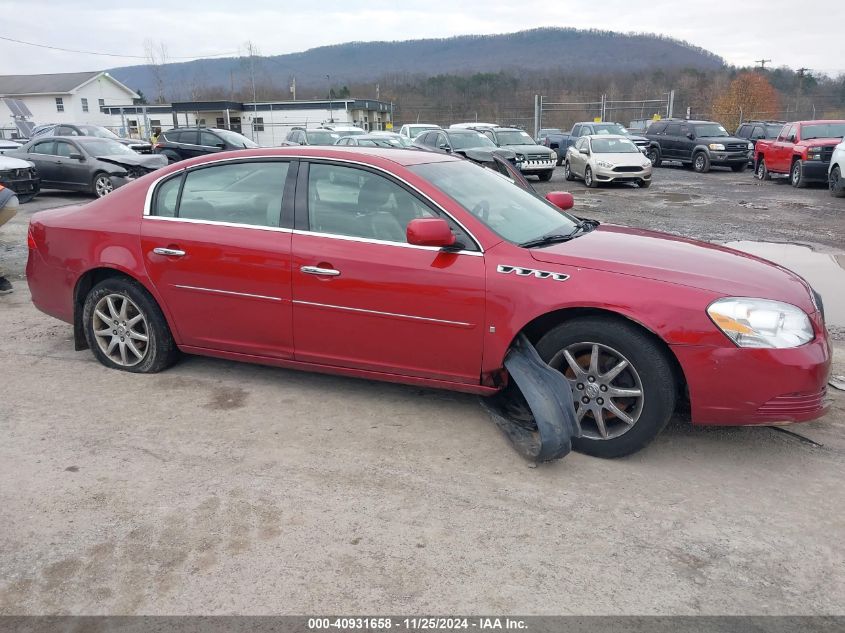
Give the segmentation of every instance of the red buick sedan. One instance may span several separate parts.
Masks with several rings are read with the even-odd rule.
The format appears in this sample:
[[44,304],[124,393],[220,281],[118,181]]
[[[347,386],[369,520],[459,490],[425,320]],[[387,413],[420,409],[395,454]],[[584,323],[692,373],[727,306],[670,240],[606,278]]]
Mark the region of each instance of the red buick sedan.
[[[750,255],[674,236],[578,219],[536,195],[515,173],[511,178],[464,160],[428,152],[332,147],[227,152],[178,163],[141,178],[98,201],[34,214],[30,227],[27,277],[37,308],[74,326],[77,349],[90,347],[99,361],[111,368],[142,373],[162,371],[180,352],[491,395],[509,381],[503,360],[519,335],[524,333],[544,360],[569,380],[583,434],[574,447],[591,455],[618,456],[638,450],[658,434],[678,407],[688,411],[694,424],[745,425],[811,420],[823,414],[831,354],[820,297],[796,274]],[[548,194],[559,205],[569,196]]]

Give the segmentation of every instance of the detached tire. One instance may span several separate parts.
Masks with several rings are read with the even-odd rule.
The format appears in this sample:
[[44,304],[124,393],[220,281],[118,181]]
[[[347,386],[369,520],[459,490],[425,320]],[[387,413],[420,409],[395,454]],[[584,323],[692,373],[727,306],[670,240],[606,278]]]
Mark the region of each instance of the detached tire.
[[693,170],[697,173],[708,173],[710,170],[710,160],[707,154],[702,151],[700,151],[693,155],[692,164]]
[[109,278],[92,287],[85,300],[82,317],[86,340],[95,357],[106,367],[136,373],[156,373],[170,366],[176,359],[178,352],[165,319],[157,303],[139,283],[127,278]]
[[540,355],[549,365],[562,372],[571,385],[578,418],[582,427],[582,437],[573,441],[573,447],[582,453],[605,458],[614,458],[631,454],[645,447],[663,430],[674,412],[676,400],[676,378],[667,352],[643,330],[619,318],[600,316],[578,318],[559,325],[542,336],[536,346]]

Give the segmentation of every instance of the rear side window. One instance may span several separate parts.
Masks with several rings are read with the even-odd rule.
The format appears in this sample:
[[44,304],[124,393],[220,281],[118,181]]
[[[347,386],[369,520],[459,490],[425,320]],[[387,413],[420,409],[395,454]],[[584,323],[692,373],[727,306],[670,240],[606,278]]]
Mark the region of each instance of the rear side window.
[[204,146],[213,147],[223,144],[223,141],[215,135],[211,133],[203,131],[200,135],[200,145]]
[[655,122],[649,125],[647,129],[647,133],[652,134],[662,134],[664,131],[667,125],[666,123]]
[[156,192],[153,214],[158,216],[260,226],[279,227],[284,189],[289,166],[287,161],[233,163],[202,168],[188,172],[184,179],[177,177],[163,183]]
[[198,144],[198,131],[188,130],[183,130],[180,134],[178,142],[184,144],[191,144],[195,145]]
[[168,142],[177,143],[179,142],[180,132],[174,131],[168,131],[162,133],[160,139]]
[[664,134],[671,136],[678,136],[681,132],[681,128],[680,124],[669,124]]

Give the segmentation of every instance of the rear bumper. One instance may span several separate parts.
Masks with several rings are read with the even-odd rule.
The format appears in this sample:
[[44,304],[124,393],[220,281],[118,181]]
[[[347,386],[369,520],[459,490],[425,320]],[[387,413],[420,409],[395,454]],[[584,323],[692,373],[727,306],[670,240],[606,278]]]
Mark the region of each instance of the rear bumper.
[[688,386],[693,424],[712,425],[763,425],[814,420],[824,415],[828,408],[826,387],[831,365],[831,350],[826,336],[821,335],[806,345],[791,349],[745,349],[730,347],[673,346],[672,349],[682,366]]

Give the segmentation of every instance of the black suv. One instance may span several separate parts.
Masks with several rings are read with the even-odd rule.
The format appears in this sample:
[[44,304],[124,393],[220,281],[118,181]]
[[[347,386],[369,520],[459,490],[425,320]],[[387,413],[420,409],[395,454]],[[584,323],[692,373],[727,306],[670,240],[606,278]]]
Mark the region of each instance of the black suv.
[[308,129],[300,127],[295,127],[291,129],[282,145],[290,146],[291,145],[307,145],[324,146],[333,145],[342,137],[338,134],[328,129]]
[[487,137],[474,130],[464,129],[440,129],[425,131],[416,137],[410,147],[419,149],[462,156],[477,163],[490,167],[495,167],[495,155],[516,165],[516,153],[507,149],[500,148]]
[[[785,124],[785,121],[747,121],[741,124],[736,131],[735,136],[751,142],[752,146],[756,146],[757,140],[764,139],[774,139],[778,137],[779,133]],[[753,163],[753,151],[750,163]]]
[[260,147],[256,143],[244,136],[229,130],[213,128],[176,128],[162,132],[153,148],[153,152],[165,155],[170,163],[190,158],[225,151]]
[[726,166],[737,172],[743,171],[747,166],[752,153],[752,144],[747,140],[729,135],[723,126],[717,122],[688,120],[667,119],[653,122],[648,128],[645,135],[650,142],[647,154],[654,167],[658,166],[664,161],[675,161],[691,166],[697,173],[707,173],[712,166]]

